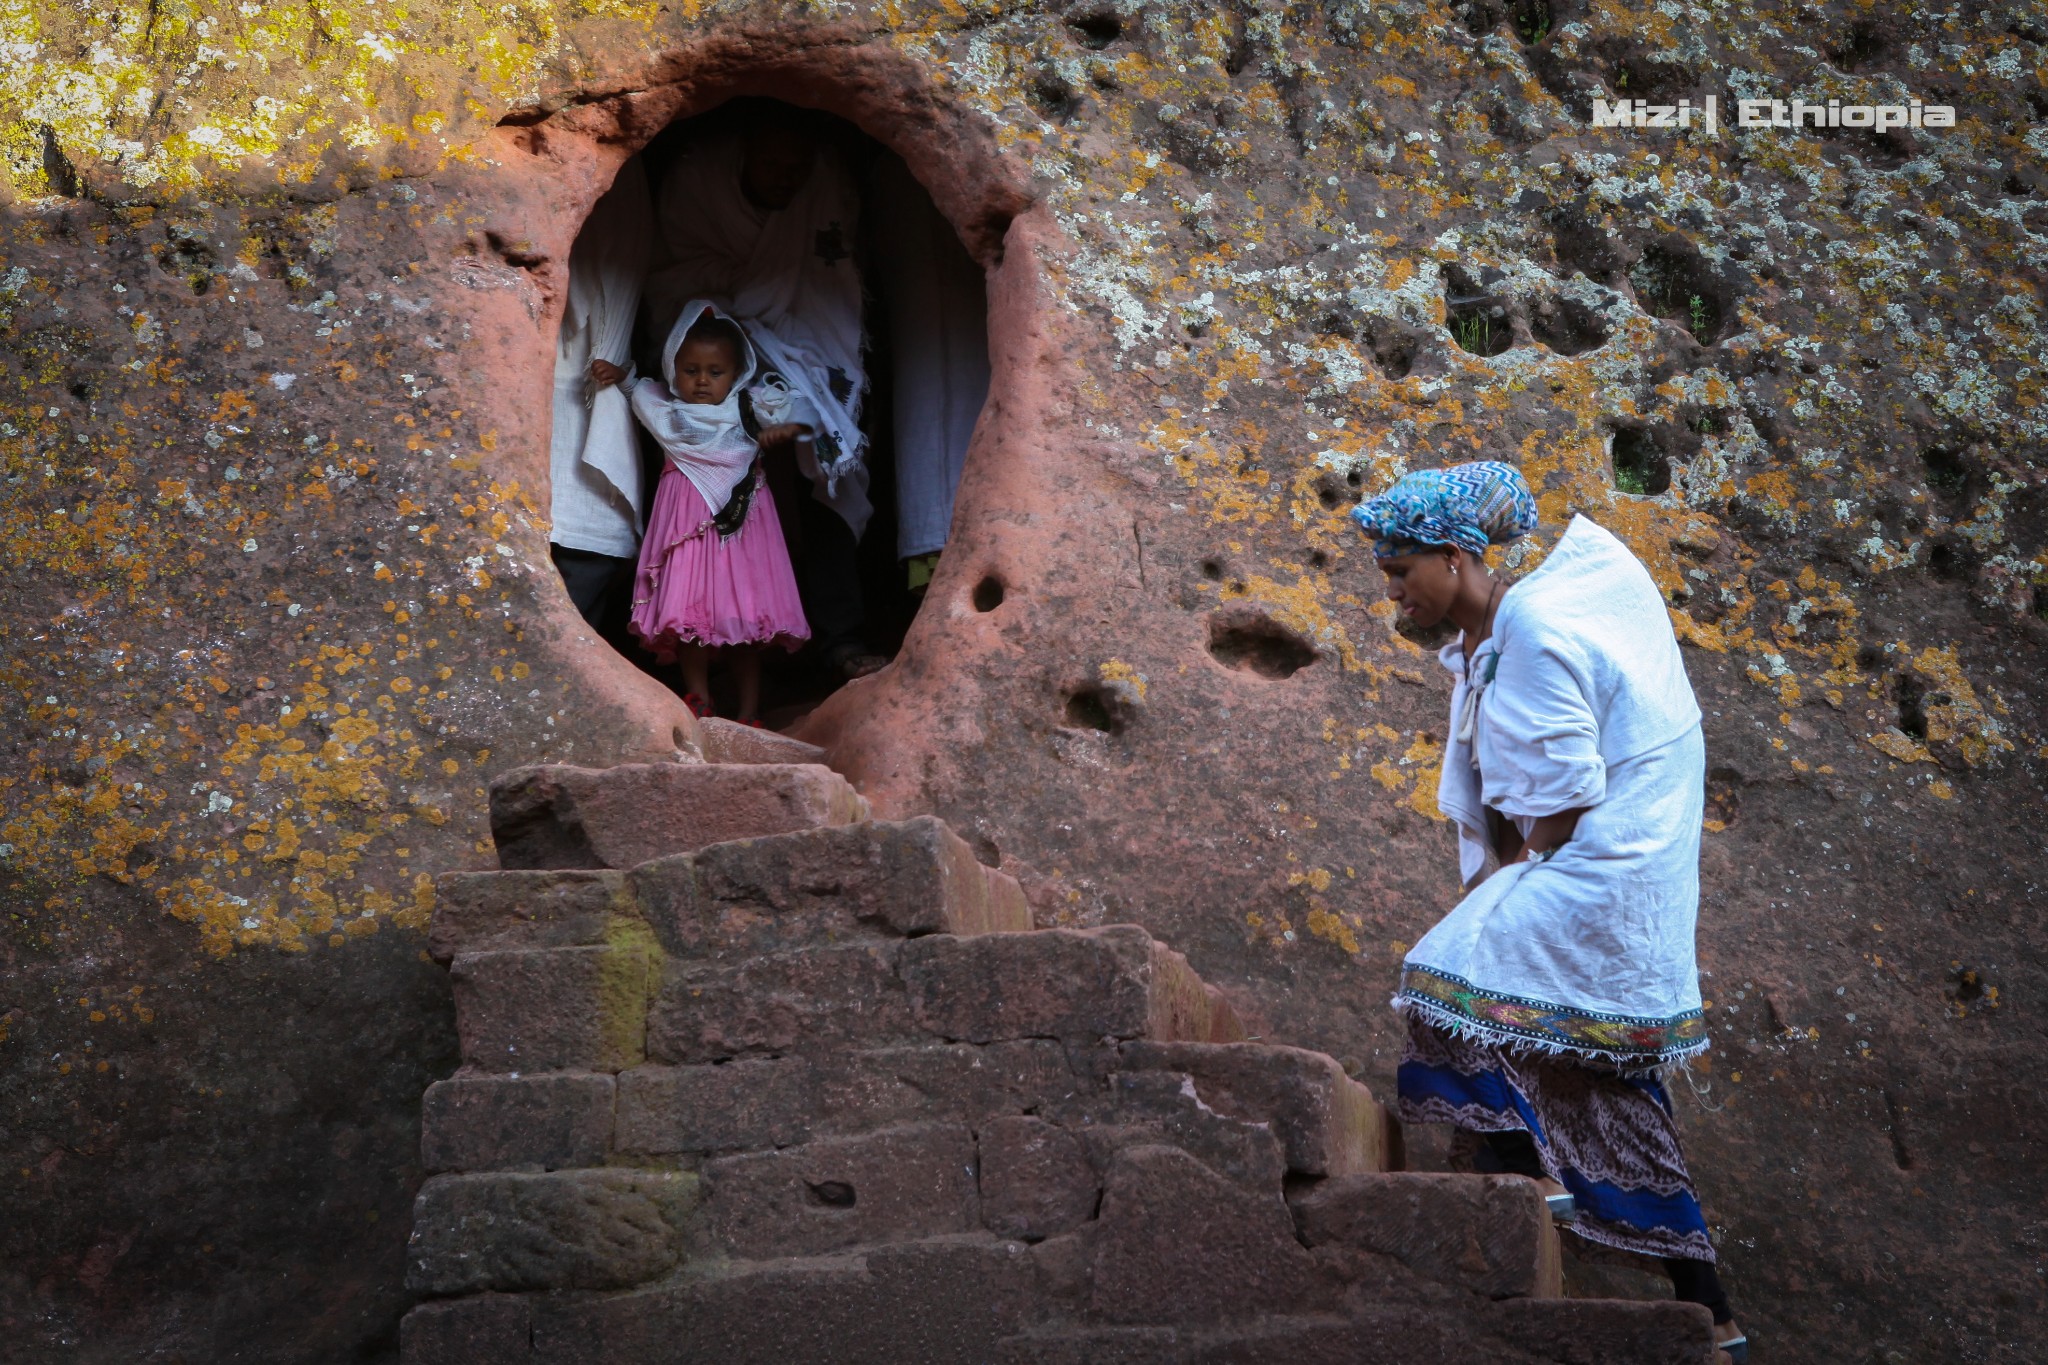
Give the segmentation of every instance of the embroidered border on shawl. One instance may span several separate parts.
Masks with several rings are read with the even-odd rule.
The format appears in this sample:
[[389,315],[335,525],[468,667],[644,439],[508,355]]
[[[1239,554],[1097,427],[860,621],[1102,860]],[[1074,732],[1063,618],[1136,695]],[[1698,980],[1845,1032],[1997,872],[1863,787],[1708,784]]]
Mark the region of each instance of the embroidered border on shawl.
[[1665,1065],[1705,1051],[1710,1041],[1702,1012],[1695,1010],[1660,1020],[1576,1010],[1545,1002],[1482,991],[1462,979],[1416,964],[1405,964],[1394,1005],[1453,1032],[1512,1048],[1578,1053],[1625,1063]]

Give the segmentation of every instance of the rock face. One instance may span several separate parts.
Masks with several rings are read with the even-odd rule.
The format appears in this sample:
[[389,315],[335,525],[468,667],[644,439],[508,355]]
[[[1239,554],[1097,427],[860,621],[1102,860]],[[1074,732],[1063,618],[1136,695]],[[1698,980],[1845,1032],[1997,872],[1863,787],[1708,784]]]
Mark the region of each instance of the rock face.
[[[675,854],[616,877],[518,871],[454,874],[432,938],[455,978],[463,1067],[427,1093],[424,1141],[430,1176],[416,1202],[407,1284],[432,1297],[404,1320],[403,1365],[730,1362],[1271,1359],[1281,1349],[1333,1360],[1448,1352],[1512,1361],[1704,1363],[1711,1355],[1709,1315],[1698,1306],[1562,1299],[1558,1236],[1534,1184],[1514,1177],[1388,1173],[1388,1121],[1376,1099],[1325,1055],[1248,1041],[1183,961],[1136,925],[1034,930],[1021,897],[984,894],[1008,876],[949,876],[950,833],[928,819],[812,828]],[[524,772],[499,785],[506,794],[573,781],[593,847],[644,833],[642,768]],[[741,781],[806,789],[802,768],[678,768],[679,786],[717,792]],[[623,994],[587,961],[639,943],[659,993]],[[587,1016],[651,1042],[645,1054],[562,1049]],[[504,1020],[534,1024],[509,1071]],[[738,966],[755,988],[730,994],[712,985]],[[918,917],[873,913],[877,898],[920,906]],[[827,886],[819,868],[872,869]],[[531,838],[519,824],[500,855]],[[851,840],[891,856],[860,859]]]
[[[1667,593],[1707,715],[1711,789],[1700,943],[1716,1049],[1681,1117],[1745,1327],[1800,1361],[2023,1358],[2040,1278],[2038,919],[2048,512],[2042,396],[2043,26],[2021,5],[1946,12],[1764,3],[1727,25],[1572,0],[1377,5],[850,6],[832,11],[428,0],[401,17],[353,4],[117,18],[51,5],[21,18],[0,88],[0,517],[10,590],[0,597],[0,1172],[0,1323],[23,1352],[70,1359],[389,1360],[406,1306],[404,1228],[420,1183],[418,1096],[456,1065],[456,993],[514,990],[562,1026],[535,1040],[481,1014],[468,1046],[556,1046],[560,1066],[685,1069],[875,1027],[908,1048],[950,1004],[912,992],[903,937],[763,949],[786,920],[673,917],[606,939],[654,884],[595,855],[515,898],[440,875],[489,865],[487,776],[528,765],[696,764],[745,754],[588,637],[547,564],[546,374],[573,233],[621,160],[675,118],[751,93],[829,108],[905,155],[989,275],[994,379],[944,562],[895,665],[841,692],[801,733],[885,822],[941,816],[978,861],[1009,873],[1040,926],[1150,1019],[1221,1018],[1331,1054],[1385,1092],[1397,1042],[1384,1006],[1400,955],[1456,894],[1432,794],[1447,695],[1425,648],[1396,628],[1342,515],[1402,469],[1490,455],[1517,460],[1540,489],[1545,528],[1505,566],[1526,570],[1576,511],[1623,534]],[[464,1073],[477,1130],[429,1149],[439,1162],[519,1139],[540,1165],[589,1158],[603,1081],[564,1081],[529,1125],[507,1069]],[[909,1247],[680,1305],[712,1342],[764,1312],[942,1273]],[[1735,98],[1953,105],[1956,127],[1738,128]],[[1061,1140],[1012,1124],[989,1140],[1045,1177],[999,1194],[991,1239],[1064,1218]],[[580,1328],[503,1297],[408,1327],[572,1353]],[[1720,130],[1592,126],[1595,98],[1721,99]],[[1162,1326],[1104,1322],[1016,1359],[1159,1359]],[[506,912],[502,943],[454,975],[425,960],[430,922]],[[1353,1326],[1296,1323],[1214,1359],[1347,1351]],[[942,1271],[1000,1298],[1002,1252],[980,1246]],[[1079,1004],[1010,992],[975,1007],[1074,1019]],[[795,1101],[720,1121],[766,1133],[810,1111]],[[783,888],[793,924],[828,912],[817,886]],[[958,944],[957,979],[1007,980]],[[1129,951],[1123,924],[1185,957]]]

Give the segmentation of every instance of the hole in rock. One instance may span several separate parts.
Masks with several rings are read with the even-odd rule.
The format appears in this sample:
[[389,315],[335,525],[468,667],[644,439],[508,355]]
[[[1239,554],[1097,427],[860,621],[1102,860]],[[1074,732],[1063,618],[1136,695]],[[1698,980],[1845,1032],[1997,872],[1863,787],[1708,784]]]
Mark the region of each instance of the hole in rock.
[[1220,561],[1212,558],[1201,561],[1199,570],[1203,577],[1212,581],[1221,579],[1223,572],[1223,567]]
[[973,590],[971,599],[974,610],[980,613],[986,613],[994,610],[1005,601],[1005,587],[999,578],[991,575],[983,578],[978,582]]
[[1318,549],[1312,551],[1309,556],[1309,562],[1311,567],[1319,570],[1327,568],[1331,558],[1325,551]]
[[1841,43],[1831,53],[1832,63],[1843,72],[1862,72],[1888,54],[1889,44],[1873,21],[1859,20],[1851,26]]
[[1035,107],[1048,118],[1056,122],[1069,122],[1080,110],[1082,101],[1079,92],[1057,71],[1049,67],[1040,69],[1035,75],[1029,88],[1030,99]]
[[1619,492],[1641,496],[1652,496],[1664,493],[1671,485],[1671,468],[1669,458],[1659,447],[1648,429],[1636,426],[1619,426],[1614,429],[1611,447],[1611,460],[1614,486]]
[[1120,733],[1123,728],[1116,699],[1104,688],[1082,688],[1070,694],[1065,702],[1064,717],[1066,726],[1111,734]]
[[1103,5],[1076,10],[1068,16],[1067,22],[1077,41],[1084,47],[1094,50],[1101,50],[1113,45],[1124,33],[1124,19],[1113,6]]
[[1446,324],[1456,344],[1467,352],[1488,357],[1502,353],[1514,344],[1513,330],[1505,304],[1459,269],[1452,267],[1446,273]]
[[1503,6],[1496,0],[1468,0],[1459,10],[1466,31],[1475,37],[1483,37],[1490,33],[1499,25],[1504,14]]
[[1296,632],[1262,614],[1234,615],[1211,618],[1208,650],[1223,666],[1273,680],[1285,679],[1316,662],[1318,655],[1312,644]]
[[1969,483],[1969,472],[1960,452],[1948,447],[1935,446],[1924,451],[1922,456],[1927,485],[1948,504],[1952,506],[1964,499]]
[[813,1203],[825,1207],[842,1209],[855,1207],[857,1195],[853,1185],[840,1181],[811,1182],[808,1187]]
[[[987,283],[962,234],[992,259],[1019,204],[966,137],[925,155],[922,125],[877,125],[875,134],[904,137],[911,160],[847,119],[750,94],[680,118],[652,134],[593,207],[566,259],[551,264],[570,300],[557,346],[553,467],[554,560],[577,607],[609,645],[679,694],[707,690],[717,715],[740,715],[757,668],[759,718],[776,730],[793,724],[849,679],[877,668],[896,654],[924,600],[936,556],[952,537],[953,508],[990,381]],[[664,348],[685,305],[698,298],[728,304],[763,365],[711,403],[680,404],[663,369]],[[702,651],[688,642],[715,618],[733,619],[734,592],[664,596],[633,619],[634,566],[642,555],[659,555],[665,583],[691,583],[693,565],[726,564],[757,606],[770,600],[770,642]],[[690,460],[692,428],[678,419],[661,438],[619,403],[601,418],[591,403],[593,358],[628,367],[655,411],[741,424],[697,479],[684,474],[663,439]],[[969,203],[949,222],[924,185],[988,184],[987,203]],[[527,270],[548,264],[520,230],[486,239],[497,257]],[[800,423],[813,441],[754,447],[756,432]],[[636,536],[621,488],[636,478],[645,536]],[[722,380],[731,342],[707,344]],[[1002,584],[991,578],[973,590],[978,611],[987,591],[1001,601]],[[855,97],[814,83],[805,99]],[[725,520],[715,533],[691,536],[717,513]],[[774,371],[787,387],[759,384],[762,368]]]
[[1384,318],[1374,317],[1363,328],[1373,361],[1382,374],[1391,379],[1405,378],[1413,371],[1417,356],[1423,344],[1422,335],[1417,330]]
[[1591,308],[1576,300],[1561,297],[1547,299],[1538,304],[1530,315],[1530,329],[1536,340],[1557,354],[1570,356],[1596,349],[1608,340],[1609,330],[1605,319]]
[[1508,11],[1516,36],[1524,43],[1532,46],[1543,43],[1550,34],[1555,24],[1555,15],[1550,0],[1515,0]]
[[1928,565],[1930,573],[1938,580],[1954,583],[1966,581],[1971,575],[1971,566],[1968,557],[1950,541],[1944,540],[1934,544],[1929,551]]
[[1894,676],[1892,688],[1898,730],[1915,740],[1926,740],[1928,730],[1925,688],[1912,674],[1902,672]]
[[1721,336],[1726,308],[1719,288],[1703,258],[1693,246],[1679,237],[1647,246],[1628,276],[1642,309],[1653,316],[1678,324],[1703,345],[1710,345]]

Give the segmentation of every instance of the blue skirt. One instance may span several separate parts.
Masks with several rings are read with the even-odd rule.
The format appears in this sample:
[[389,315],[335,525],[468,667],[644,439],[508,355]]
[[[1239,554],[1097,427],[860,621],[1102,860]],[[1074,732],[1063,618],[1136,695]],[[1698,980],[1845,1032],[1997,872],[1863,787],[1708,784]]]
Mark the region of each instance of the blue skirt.
[[1517,1052],[1452,1034],[1409,1014],[1409,1036],[1397,1074],[1397,1112],[1404,1123],[1447,1122],[1474,1133],[1526,1131],[1533,1140],[1546,1172],[1575,1196],[1578,1220],[1566,1228],[1589,1241],[1628,1252],[1713,1262],[1716,1257],[1684,1157],[1668,1093],[1653,1071],[1626,1072],[1574,1057]]

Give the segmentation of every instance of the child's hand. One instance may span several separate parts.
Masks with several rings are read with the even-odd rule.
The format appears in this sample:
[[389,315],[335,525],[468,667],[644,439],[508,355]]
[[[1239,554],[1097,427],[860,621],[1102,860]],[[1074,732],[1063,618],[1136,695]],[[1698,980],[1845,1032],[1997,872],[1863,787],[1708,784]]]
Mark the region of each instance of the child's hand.
[[589,374],[594,384],[600,389],[618,384],[627,377],[627,371],[622,367],[600,359],[596,359],[591,362]]
[[809,425],[801,423],[780,423],[763,427],[756,439],[758,445],[765,448],[782,446],[804,439],[811,434]]

